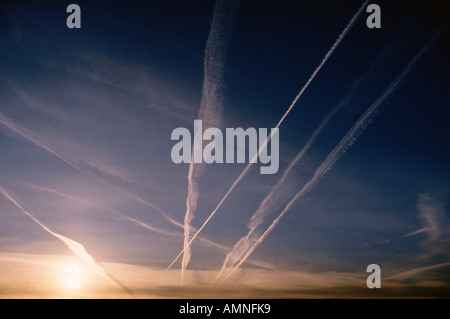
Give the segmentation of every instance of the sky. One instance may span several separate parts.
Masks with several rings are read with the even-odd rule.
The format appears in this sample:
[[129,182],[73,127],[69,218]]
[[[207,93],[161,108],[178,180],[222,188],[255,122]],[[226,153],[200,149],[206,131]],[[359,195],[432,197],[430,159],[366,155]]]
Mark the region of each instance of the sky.
[[[442,1],[376,1],[381,10],[381,28],[368,28],[365,1],[121,1],[57,1],[5,0],[0,5],[0,298],[405,298],[450,297],[450,223],[449,62],[449,7]],[[173,163],[170,152],[177,142],[171,139],[172,131],[181,127],[193,132],[194,120],[201,119],[205,128],[279,128],[279,170],[273,174],[260,174],[261,163],[233,163]],[[75,2],[81,9],[81,28],[68,28],[66,7]],[[380,265],[381,289],[369,289],[366,284],[369,264]],[[79,266],[81,285],[76,290],[66,287],[71,263]]]

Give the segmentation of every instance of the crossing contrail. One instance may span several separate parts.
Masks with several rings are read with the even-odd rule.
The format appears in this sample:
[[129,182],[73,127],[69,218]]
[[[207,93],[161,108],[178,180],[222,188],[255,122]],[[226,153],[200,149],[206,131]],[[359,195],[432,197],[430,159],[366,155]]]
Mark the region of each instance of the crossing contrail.
[[[182,238],[183,236],[182,232],[169,231],[149,224],[140,220],[128,216],[110,206],[99,203],[95,203],[89,200],[72,195],[55,189],[28,183],[20,183],[21,186],[32,189],[53,194],[68,199],[77,201],[86,205],[107,210],[117,216],[122,220],[132,223],[140,227],[156,233],[168,236]],[[223,252],[228,252],[231,248],[220,244],[219,244],[207,238],[199,237],[199,242],[205,246],[215,248]],[[250,260],[249,263],[259,267],[266,268],[272,270],[276,269],[276,267],[270,263],[259,260]],[[197,230],[193,227],[191,227],[191,232],[192,234]],[[182,224],[177,222],[180,228],[184,228]]]
[[239,268],[275,227],[283,216],[289,211],[297,200],[302,197],[313,188],[319,179],[323,177],[346,152],[354,143],[360,135],[364,132],[374,119],[384,101],[393,91],[407,74],[421,56],[431,45],[443,29],[441,27],[434,35],[419,51],[397,77],[390,84],[380,96],[356,122],[322,163],[315,172],[313,176],[293,198],[289,202],[280,214],[267,229],[254,243],[247,252],[222,281],[224,281],[235,271]]
[[[232,31],[232,27],[239,4],[238,0],[217,0],[215,4],[212,22],[205,49],[204,68],[204,74],[202,90],[202,95],[198,118],[201,119],[205,129],[211,127],[219,127],[221,121],[222,113],[223,96],[222,91],[223,83],[224,67],[226,59],[226,50]],[[196,161],[197,154],[194,153],[195,145],[201,141],[203,132],[201,130],[198,132],[194,132],[194,143],[188,175],[188,193],[186,201],[186,209],[184,221],[184,240],[182,252],[183,256],[181,264],[181,281],[183,282],[185,270],[190,260],[191,254],[190,243],[191,225],[197,205],[199,194],[198,180],[202,173],[204,166]]]
[[[295,98],[287,110],[281,118],[275,128],[278,129],[281,124],[308,87],[323,66],[344,38],[370,1],[366,0],[341,33],[333,45],[326,54],[319,65],[312,74]],[[249,163],[228,190],[216,207],[189,241],[185,244],[183,249],[167,268],[170,269],[175,262],[180,258],[180,256],[185,254],[185,250],[190,252],[190,246],[193,241],[204,228],[216,213],[223,203],[234,189],[248,172],[252,166],[256,158],[267,145],[274,133],[274,129],[272,132],[263,144],[259,148],[253,159]]]
[[374,71],[378,66],[380,62],[391,48],[393,44],[389,44],[380,54],[365,73],[353,82],[349,91],[344,97],[322,120],[313,132],[305,144],[288,166],[279,180],[271,189],[269,193],[260,204],[258,208],[251,218],[248,224],[249,232],[236,243],[231,251],[227,255],[223,263],[222,268],[216,279],[220,278],[227,268],[232,267],[240,260],[253,243],[251,239],[253,234],[271,212],[274,212],[284,201],[288,199],[289,194],[283,189],[283,185],[288,177],[290,172],[294,167],[300,161],[323,130],[338,111],[347,106],[361,85],[366,75]]
[[327,114],[315,130],[301,150],[297,154],[295,158],[291,162],[284,172],[282,176],[261,203],[248,224],[249,232],[241,238],[227,255],[217,278],[221,276],[227,267],[235,265],[250,247],[251,243],[250,239],[253,234],[261,224],[269,212],[275,210],[276,206],[280,204],[282,198],[288,196],[284,191],[282,187],[288,177],[290,172],[295,165],[302,159],[304,155],[315,141],[321,132],[327,125],[334,115],[343,107],[347,104],[356,88],[356,85],[353,85],[351,92],[331,111]]

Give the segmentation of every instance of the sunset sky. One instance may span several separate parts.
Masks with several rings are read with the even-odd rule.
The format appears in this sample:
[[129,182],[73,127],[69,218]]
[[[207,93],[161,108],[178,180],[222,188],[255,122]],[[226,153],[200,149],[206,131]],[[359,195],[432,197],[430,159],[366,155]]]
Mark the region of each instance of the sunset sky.
[[[381,29],[368,29],[365,1],[138,1],[51,1],[7,1],[0,2],[0,298],[243,298],[450,297],[450,126],[449,11],[445,1],[375,1],[381,8]],[[224,128],[272,128],[279,124],[279,171],[275,174],[260,174],[260,163],[254,164],[226,196],[248,163],[200,164],[172,163],[172,130],[182,126],[193,132],[195,119],[202,119],[206,126]],[[81,7],[81,29],[68,29],[66,7],[73,2]],[[367,265],[378,264],[381,268],[381,289],[367,289]],[[69,290],[66,285],[69,264],[80,265],[81,288]],[[190,245],[186,244],[201,226],[205,225]]]

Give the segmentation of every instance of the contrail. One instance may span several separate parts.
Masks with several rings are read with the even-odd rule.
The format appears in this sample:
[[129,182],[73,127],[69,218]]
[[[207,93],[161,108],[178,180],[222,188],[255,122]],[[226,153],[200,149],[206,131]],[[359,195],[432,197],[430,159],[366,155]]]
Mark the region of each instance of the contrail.
[[357,86],[353,85],[350,93],[331,111],[326,115],[305,144],[288,166],[275,186],[273,186],[269,193],[260,204],[253,216],[252,216],[248,225],[249,230],[246,236],[243,236],[236,244],[226,257],[221,270],[217,277],[218,279],[229,265],[234,266],[249,248],[251,244],[250,239],[254,232],[263,221],[269,212],[274,210],[278,203],[279,205],[282,197],[286,198],[287,195],[282,188],[284,183],[288,177],[290,172],[295,165],[302,159],[304,155],[315,141],[321,132],[327,125],[333,116],[342,108],[346,105],[352,96]]
[[44,230],[56,238],[60,240],[81,260],[90,268],[96,273],[107,280],[111,283],[116,284],[128,291],[124,285],[109,275],[107,273],[94,259],[91,255],[87,252],[82,244],[76,241],[57,233],[53,231],[44,224],[21,206],[6,190],[0,187],[0,193],[11,202],[25,214],[29,217]]
[[[182,232],[176,232],[168,231],[164,229],[150,225],[149,224],[131,217],[127,216],[119,211],[109,206],[102,204],[98,203],[94,203],[88,200],[71,195],[61,191],[55,189],[42,186],[35,185],[28,183],[20,183],[22,186],[33,189],[53,194],[62,197],[77,201],[90,206],[99,208],[107,210],[111,212],[117,216],[121,219],[125,221],[130,222],[138,226],[156,233],[172,237],[182,238],[183,236]],[[231,248],[217,243],[207,238],[199,237],[199,242],[206,246],[215,248],[223,252],[228,252]],[[275,266],[269,263],[263,261],[257,260],[251,260],[249,263],[259,267],[266,268],[271,270],[275,270],[277,268]],[[192,234],[197,230],[193,227],[191,227],[191,232]],[[182,224],[178,223],[179,227],[183,228]]]
[[14,123],[0,112],[0,123],[7,128],[18,135],[50,153],[57,157],[76,170],[89,177],[95,180],[103,185],[110,187],[131,197],[142,204],[155,210],[159,213],[168,221],[172,224],[179,227],[183,228],[183,225],[172,218],[169,213],[155,205],[143,199],[128,191],[110,183],[102,180],[85,169],[81,167],[60,153],[55,150],[51,147],[40,141],[36,138],[26,129],[15,123]]
[[[307,88],[316,76],[320,70],[332,54],[344,38],[359,17],[370,0],[366,0],[341,33],[333,45],[326,54],[319,65],[315,70],[295,98],[276,126],[275,128],[278,128],[292,109]],[[257,153],[241,173],[229,189],[213,211],[194,235],[186,244],[183,249],[167,268],[169,270],[178,259],[190,246],[192,242],[198,235],[212,218],[230,194],[248,172],[252,166],[256,158],[267,145],[273,135],[274,129],[268,137],[263,145],[260,146]]]
[[10,130],[43,149],[54,155],[63,161],[70,166],[78,170],[82,170],[72,162],[63,156],[63,155],[44,144],[39,141],[28,133],[27,130],[21,127],[17,124],[14,124],[1,113],[0,114],[0,124],[1,124]]
[[239,240],[227,255],[223,263],[222,268],[216,279],[221,277],[228,267],[232,267],[240,260],[251,245],[251,237],[267,216],[271,212],[275,211],[289,195],[283,190],[282,186],[288,177],[291,170],[303,157],[322,131],[328,124],[338,111],[347,106],[364,79],[365,75],[374,71],[387,52],[393,45],[389,45],[380,53],[375,62],[371,64],[366,73],[353,82],[349,91],[339,103],[325,116],[309,138],[306,143],[289,165],[284,172],[282,176],[277,183],[271,190],[261,203],[248,224],[249,232]]
[[[177,233],[173,232],[157,227],[152,226],[133,218],[127,216],[113,208],[109,206],[102,204],[98,203],[94,203],[88,200],[77,197],[58,190],[42,186],[35,185],[27,183],[20,183],[25,187],[57,195],[58,196],[63,197],[80,202],[87,205],[94,207],[100,208],[111,212],[122,219],[128,221],[157,233],[169,236],[176,236],[180,237],[182,233]],[[176,222],[179,227],[184,227],[180,223]]]
[[[205,129],[209,127],[219,127],[221,121],[223,98],[222,92],[224,68],[226,57],[226,50],[227,44],[231,36],[234,19],[239,6],[238,0],[217,0],[215,4],[212,22],[205,49],[204,68],[204,75],[202,89],[202,95],[198,117],[203,123]],[[198,180],[204,167],[201,163],[194,164],[196,155],[192,150],[192,155],[188,175],[188,193],[186,201],[186,209],[184,221],[184,233],[183,256],[181,266],[181,281],[183,282],[185,270],[190,260],[191,254],[190,243],[191,225],[197,205],[199,194]],[[201,141],[202,137],[202,131],[194,133],[194,140],[193,151],[195,145]]]
[[391,279],[403,280],[406,278],[416,276],[420,273],[432,270],[450,266],[450,262],[443,262],[445,263],[436,264],[417,268],[401,272],[400,273],[396,272],[395,274],[383,277],[386,279],[393,280]]
[[295,98],[286,112],[282,117],[277,125],[278,128],[285,118],[292,109],[298,100],[309,85],[329,58],[349,31],[365,8],[366,8],[370,0],[366,0],[363,4],[344,29],[336,41],[324,57],[319,65],[310,77],[306,83]]
[[[119,213],[124,219],[130,221],[135,224],[143,228],[150,230],[154,232],[173,237],[179,237],[179,238],[183,237],[182,233],[172,232],[167,231],[160,229],[138,220],[130,217],[124,216],[123,214]],[[231,248],[217,243],[207,238],[199,237],[199,242],[204,245],[218,249],[223,252],[228,252]],[[259,260],[250,260],[249,263],[255,266],[272,270],[276,270],[277,267],[267,262]],[[195,228],[191,227],[191,235],[195,230]]]
[[346,152],[371,123],[377,114],[382,103],[393,91],[407,74],[421,56],[431,45],[443,29],[442,27],[420,50],[397,77],[394,80],[381,95],[358,120],[322,163],[315,172],[313,176],[293,198],[289,202],[277,218],[272,223],[268,228],[251,247],[247,252],[222,281],[224,281],[235,271],[240,267],[251,254],[262,242],[275,227],[283,216],[290,210],[296,201],[312,189],[320,178],[324,176]]

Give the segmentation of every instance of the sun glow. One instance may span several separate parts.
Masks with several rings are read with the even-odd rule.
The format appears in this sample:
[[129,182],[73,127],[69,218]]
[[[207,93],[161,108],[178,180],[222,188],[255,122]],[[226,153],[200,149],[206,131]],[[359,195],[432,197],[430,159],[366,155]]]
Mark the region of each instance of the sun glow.
[[72,289],[77,289],[81,288],[81,269],[79,265],[77,264],[71,264],[67,266],[65,274],[65,284],[67,288]]

